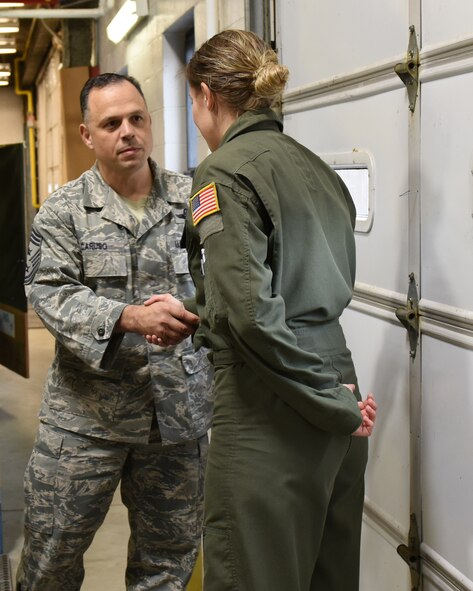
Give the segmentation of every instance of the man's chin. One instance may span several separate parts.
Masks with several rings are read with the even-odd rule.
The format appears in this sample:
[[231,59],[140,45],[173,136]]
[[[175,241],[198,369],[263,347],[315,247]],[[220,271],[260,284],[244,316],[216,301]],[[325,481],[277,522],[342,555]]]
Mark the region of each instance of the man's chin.
[[147,158],[143,158],[143,154],[137,154],[134,156],[129,156],[125,158],[119,158],[119,162],[121,166],[127,169],[140,168],[147,163]]

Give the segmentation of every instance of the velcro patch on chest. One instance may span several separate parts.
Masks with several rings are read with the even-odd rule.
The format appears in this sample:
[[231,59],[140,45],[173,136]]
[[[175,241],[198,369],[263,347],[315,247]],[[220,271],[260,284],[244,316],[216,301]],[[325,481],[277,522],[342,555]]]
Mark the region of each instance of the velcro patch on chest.
[[221,231],[224,229],[223,222],[223,218],[221,212],[219,212],[214,215],[203,219],[201,224],[199,224],[198,230],[201,244],[204,244],[205,240],[211,235]]

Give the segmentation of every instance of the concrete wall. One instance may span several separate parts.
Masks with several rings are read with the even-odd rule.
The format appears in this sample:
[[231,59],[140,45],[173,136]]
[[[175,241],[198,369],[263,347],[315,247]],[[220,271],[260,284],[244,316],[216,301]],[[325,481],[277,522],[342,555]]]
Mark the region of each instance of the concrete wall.
[[[159,165],[170,169],[184,171],[187,167],[185,115],[186,92],[183,71],[183,42],[185,31],[194,26],[196,48],[217,31],[229,28],[245,28],[245,0],[149,0],[150,14],[141,20],[122,42],[116,45],[110,42],[106,35],[106,28],[122,4],[122,0],[115,0],[115,7],[108,12],[98,25],[98,63],[100,72],[113,71],[121,72],[124,68],[141,83],[152,118],[154,143],[152,155]],[[198,156],[200,161],[207,155],[208,150],[203,138],[198,137]]]

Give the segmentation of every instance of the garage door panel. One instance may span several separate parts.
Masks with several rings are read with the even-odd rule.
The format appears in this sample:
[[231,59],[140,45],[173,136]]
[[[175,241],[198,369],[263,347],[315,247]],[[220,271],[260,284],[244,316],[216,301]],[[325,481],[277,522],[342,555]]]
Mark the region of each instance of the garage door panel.
[[409,568],[402,560],[396,552],[396,543],[395,539],[391,539],[374,523],[365,520],[362,532],[362,554],[360,580],[360,590],[402,591],[411,589]]
[[299,0],[280,2],[278,21],[285,24],[281,29],[281,56],[283,63],[291,67],[291,75],[288,86],[289,90],[293,88],[361,68],[404,53],[409,24],[407,3],[396,0],[366,0],[362,2],[346,2],[346,0],[321,0],[305,3],[301,10]]
[[[473,93],[473,73],[430,82],[423,85],[421,164],[422,172],[422,298],[462,309],[470,309],[473,301],[473,274],[470,269],[473,258],[473,147],[471,140],[473,133],[473,110],[469,108],[460,108],[462,101],[469,101]],[[453,106],[452,97],[458,98]]]
[[[400,293],[406,292],[408,281],[407,252],[408,196],[408,179],[406,97],[402,89],[347,103],[337,104],[314,110],[291,114],[285,117],[285,131],[323,157],[332,154],[343,153],[348,161],[352,152],[362,152],[368,154],[372,162],[374,174],[371,180],[374,184],[373,211],[373,222],[369,233],[357,233],[357,281],[379,286]],[[382,127],[383,135],[378,132]]]
[[399,356],[397,351],[406,349],[405,331],[394,324],[348,308],[342,316],[342,322],[355,364],[361,389],[365,397],[368,389],[374,392],[379,405],[376,428],[370,440],[366,494],[370,501],[382,509],[396,523],[406,532],[409,528],[409,481],[406,476],[409,472],[409,391],[408,386],[409,360],[408,356]]
[[454,42],[462,38],[472,37],[473,8],[473,4],[470,0],[465,1],[439,0],[422,0],[422,17],[423,21],[422,30],[423,46],[428,46]]
[[423,538],[425,543],[467,577],[473,581],[473,514],[471,509],[473,485],[473,472],[471,468],[471,451],[473,447],[473,351],[424,336],[423,343],[424,385],[422,407],[422,452]]

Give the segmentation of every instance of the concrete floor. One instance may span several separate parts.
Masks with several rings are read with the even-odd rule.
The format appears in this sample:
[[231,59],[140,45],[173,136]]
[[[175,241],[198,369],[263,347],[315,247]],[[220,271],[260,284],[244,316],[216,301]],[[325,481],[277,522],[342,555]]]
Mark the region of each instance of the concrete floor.
[[[30,379],[25,379],[0,365],[0,488],[3,524],[3,552],[8,555],[12,574],[14,578],[22,546],[23,510],[23,475],[33,444],[38,424],[37,415],[46,374],[54,352],[54,340],[45,328],[30,328],[29,333],[30,367]],[[125,591],[124,574],[126,558],[126,549],[129,531],[125,509],[117,493],[106,519],[85,556],[85,567],[86,575],[81,591]],[[187,590],[197,591],[201,589],[200,572],[196,572]]]

